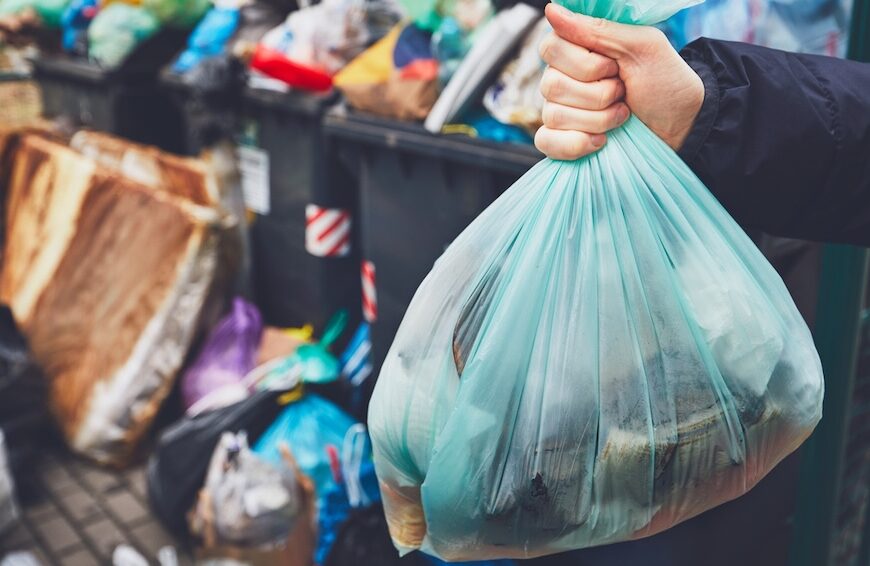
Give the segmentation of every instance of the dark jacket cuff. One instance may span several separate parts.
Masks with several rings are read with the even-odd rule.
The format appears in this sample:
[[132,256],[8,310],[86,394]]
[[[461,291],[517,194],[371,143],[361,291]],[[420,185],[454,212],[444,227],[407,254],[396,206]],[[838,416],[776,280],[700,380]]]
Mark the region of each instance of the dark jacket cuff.
[[701,53],[690,45],[680,53],[684,59],[703,81],[705,91],[704,100],[690,132],[678,153],[687,164],[691,164],[712,130],[719,112],[720,96],[719,82],[710,64],[704,60]]

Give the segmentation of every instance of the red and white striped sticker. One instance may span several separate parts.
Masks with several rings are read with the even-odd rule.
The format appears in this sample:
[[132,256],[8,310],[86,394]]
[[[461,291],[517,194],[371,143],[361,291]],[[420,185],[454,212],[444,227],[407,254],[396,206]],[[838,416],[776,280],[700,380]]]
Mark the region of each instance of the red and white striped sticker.
[[377,296],[375,282],[375,266],[371,261],[363,260],[361,264],[362,298],[362,308],[364,319],[371,324],[377,320]]
[[323,257],[343,257],[349,255],[351,248],[351,232],[352,220],[350,212],[344,209],[330,208],[323,208],[310,203],[306,208],[306,222],[305,245],[307,251],[314,256]]

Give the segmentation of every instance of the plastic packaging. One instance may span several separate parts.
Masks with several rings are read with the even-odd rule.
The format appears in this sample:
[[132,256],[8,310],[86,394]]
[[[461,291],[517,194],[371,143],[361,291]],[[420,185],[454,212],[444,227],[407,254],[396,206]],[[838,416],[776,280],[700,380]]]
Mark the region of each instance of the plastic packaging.
[[[392,0],[325,0],[320,3],[291,13],[285,22],[265,34],[251,63],[251,67],[271,77],[279,79],[294,87],[319,91],[328,90],[331,86],[331,77],[368,46],[382,37],[397,23],[401,15],[398,5]],[[319,80],[314,80],[319,73]]]
[[334,77],[335,86],[341,90],[349,104],[355,108],[382,116],[411,120],[424,119],[437,98],[438,87],[437,80],[438,63],[432,56],[430,45],[430,34],[412,24],[399,24],[387,35],[352,61]]
[[62,46],[65,51],[73,54],[87,56],[87,30],[99,9],[99,3],[95,0],[72,0],[64,9],[61,20],[62,34]]
[[101,10],[93,19],[88,29],[89,51],[89,56],[101,65],[111,68],[116,67],[122,63],[138,45],[156,33],[160,27],[160,21],[149,11],[137,6],[132,6],[121,3],[114,3]]
[[348,430],[357,423],[348,415],[332,403],[314,394],[306,394],[299,400],[288,405],[254,446],[254,452],[268,461],[277,464],[283,460],[279,448],[282,443],[287,443],[301,471],[313,481],[319,495],[338,483],[334,478],[326,448],[329,445],[341,447]]
[[[778,274],[683,161],[635,117],[611,133],[603,150],[574,162],[543,160],[506,191],[453,242],[417,290],[382,368],[370,405],[369,424],[384,504],[394,543],[403,553],[418,548],[447,560],[531,557],[652,535],[746,492],[807,438],[821,417],[823,386],[821,365],[809,331]],[[646,25],[669,17],[686,1],[563,1],[589,15]]]
[[217,543],[253,547],[281,544],[286,541],[301,510],[299,491],[293,472],[286,464],[273,465],[255,456],[248,447],[247,434],[226,432],[222,435],[209,464],[209,469],[202,495],[191,519],[191,531],[203,535],[203,528],[214,528]]
[[240,8],[233,6],[215,7],[208,11],[190,35],[188,39],[187,48],[179,56],[172,68],[174,72],[181,73],[186,72],[195,67],[205,59],[217,56],[225,52],[227,43],[238,27],[240,19]]
[[206,13],[211,8],[212,4],[211,0],[141,0],[141,6],[154,14],[161,23],[167,25],[184,29],[194,26]]
[[425,126],[428,131],[435,133],[440,132],[443,126],[458,117],[473,102],[477,101],[504,60],[538,20],[540,15],[536,9],[528,5],[520,3],[499,13],[480,29],[472,47],[456,69],[451,79],[442,92],[425,121]]
[[195,502],[197,492],[202,486],[207,473],[209,459],[223,432],[246,431],[249,439],[255,440],[269,427],[281,410],[277,402],[281,391],[257,391],[250,397],[236,404],[192,417],[185,417],[164,431],[148,463],[146,474],[149,500],[153,511],[170,532],[184,532],[187,528],[185,515]]
[[208,405],[208,396],[215,395],[222,398],[235,395],[226,389],[233,390],[238,399],[247,397],[247,388],[243,383],[243,379],[255,366],[257,352],[263,328],[262,319],[258,308],[239,296],[233,300],[232,311],[219,322],[211,332],[196,360],[183,376],[181,384],[181,393],[185,408],[189,409],[195,405],[200,405],[200,410]]
[[483,105],[494,118],[503,123],[522,127],[532,136],[542,124],[541,118],[544,100],[540,92],[540,82],[546,67],[539,56],[539,44],[551,29],[546,19],[542,18],[531,30],[523,40],[517,57],[507,64],[496,81],[487,91],[483,98]]
[[439,77],[442,84],[446,84],[451,78],[476,40],[479,30],[483,29],[494,13],[493,3],[489,0],[446,0],[437,4],[436,9],[437,16],[432,16],[430,20],[439,22],[432,36],[432,50],[439,63]]

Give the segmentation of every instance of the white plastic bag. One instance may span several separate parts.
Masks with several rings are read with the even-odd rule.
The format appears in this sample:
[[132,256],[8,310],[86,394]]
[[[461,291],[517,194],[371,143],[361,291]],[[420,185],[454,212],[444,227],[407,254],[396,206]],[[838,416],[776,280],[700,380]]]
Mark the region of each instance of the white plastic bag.
[[285,542],[301,510],[298,484],[290,467],[279,468],[260,458],[250,450],[245,432],[236,434],[227,432],[223,434],[212,456],[204,488],[204,496],[200,497],[191,522],[192,530],[200,535],[213,528],[217,542],[249,547],[269,546]]

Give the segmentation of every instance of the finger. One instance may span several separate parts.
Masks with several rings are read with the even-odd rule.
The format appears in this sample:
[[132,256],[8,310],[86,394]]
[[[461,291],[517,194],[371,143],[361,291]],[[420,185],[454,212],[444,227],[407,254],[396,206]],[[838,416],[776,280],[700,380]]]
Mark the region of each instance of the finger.
[[574,44],[553,34],[549,34],[542,41],[539,48],[540,56],[548,65],[577,80],[587,82],[594,81],[618,75],[619,70],[618,65],[614,60],[589,51],[583,47]]
[[641,47],[649,39],[647,34],[649,28],[618,23],[603,19],[590,17],[572,12],[561,6],[551,3],[546,8],[546,16],[556,35],[570,42],[581,46],[593,52],[617,59]]
[[616,103],[603,110],[586,110],[550,102],[546,102],[543,108],[542,119],[544,126],[556,130],[572,130],[595,134],[603,134],[625,122],[630,114],[628,107],[623,103]]
[[552,159],[563,160],[574,160],[594,152],[601,148],[606,142],[606,135],[601,134],[593,135],[577,131],[553,130],[546,127],[540,127],[537,132],[535,138],[535,145],[540,151]]
[[624,82],[617,78],[609,78],[593,82],[581,82],[573,79],[554,68],[550,67],[545,70],[541,80],[540,87],[541,94],[547,101],[589,110],[602,110],[623,99],[625,92]]

